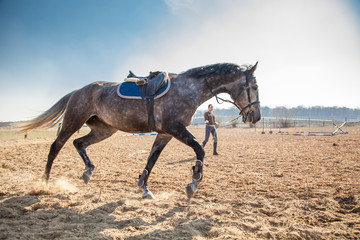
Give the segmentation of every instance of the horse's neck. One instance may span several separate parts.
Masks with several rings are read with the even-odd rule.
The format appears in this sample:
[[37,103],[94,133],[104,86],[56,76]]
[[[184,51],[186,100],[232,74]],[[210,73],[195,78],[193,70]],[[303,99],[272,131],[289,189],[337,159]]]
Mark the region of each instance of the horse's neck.
[[231,81],[227,81],[222,78],[212,78],[210,79],[203,79],[199,80],[202,84],[201,83],[202,92],[199,99],[200,105],[206,101],[210,99],[216,95],[220,93],[229,93],[226,87],[226,85],[233,83]]
[[177,85],[179,96],[179,101],[184,101],[188,102],[195,107],[195,111],[198,106],[220,93],[229,93],[227,90],[226,85],[230,84],[235,81],[230,78],[224,78],[223,76],[215,77],[213,76],[206,79],[204,78],[195,79],[191,77],[184,76],[178,75],[171,76],[174,80],[178,78],[179,82],[178,80],[173,83]]

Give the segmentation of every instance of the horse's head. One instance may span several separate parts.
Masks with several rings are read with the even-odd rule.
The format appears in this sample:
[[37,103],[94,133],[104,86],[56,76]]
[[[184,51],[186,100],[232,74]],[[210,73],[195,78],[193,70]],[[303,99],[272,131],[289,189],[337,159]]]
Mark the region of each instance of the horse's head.
[[241,111],[240,114],[244,115],[243,116],[243,122],[248,122],[254,124],[260,120],[261,118],[260,108],[260,104],[258,92],[258,87],[254,73],[257,67],[258,62],[253,66],[246,66],[242,65],[240,68],[241,74],[239,80],[235,81],[230,90],[230,95],[234,102],[237,104]]

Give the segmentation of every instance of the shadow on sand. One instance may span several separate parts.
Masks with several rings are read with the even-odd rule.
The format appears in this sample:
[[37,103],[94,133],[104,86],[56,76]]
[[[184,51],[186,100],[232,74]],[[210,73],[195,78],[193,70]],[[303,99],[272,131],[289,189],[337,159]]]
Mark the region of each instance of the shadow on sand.
[[[212,220],[191,220],[187,217],[182,218],[174,223],[171,219],[176,213],[189,211],[187,207],[174,207],[164,214],[158,216],[153,222],[147,222],[143,220],[141,215],[125,220],[118,220],[111,214],[122,214],[122,208],[125,203],[125,200],[107,203],[87,212],[81,213],[75,210],[74,206],[69,205],[65,207],[61,207],[61,202],[66,200],[67,196],[61,194],[57,195],[48,195],[44,198],[42,195],[36,196],[31,195],[2,197],[2,203],[0,203],[0,239],[116,239],[120,235],[119,239],[174,239],[174,235],[178,239],[190,239],[195,236],[207,236],[212,227]],[[171,222],[168,224],[173,228],[166,230],[155,230],[144,234],[147,227],[155,229],[152,227],[167,221]],[[109,236],[103,231],[110,229],[115,230],[115,236]],[[47,199],[56,198],[56,201],[42,201],[40,198]],[[134,231],[128,232],[126,228],[130,228]],[[188,216],[192,214],[192,212],[188,212]]]
[[[196,156],[191,158],[190,158],[174,162],[169,162],[165,164],[167,165],[172,165],[184,163],[189,162],[195,161],[196,160]],[[204,159],[208,158],[208,156],[205,156]]]

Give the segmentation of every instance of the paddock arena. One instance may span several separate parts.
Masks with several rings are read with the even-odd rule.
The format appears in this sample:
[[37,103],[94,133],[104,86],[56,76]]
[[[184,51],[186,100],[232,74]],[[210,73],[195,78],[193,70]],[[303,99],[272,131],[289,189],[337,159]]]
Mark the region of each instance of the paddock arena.
[[[360,239],[360,126],[347,128],[349,133],[332,136],[290,136],[261,134],[261,130],[234,128],[218,128],[220,156],[212,156],[211,140],[206,147],[204,178],[194,198],[188,200],[183,189],[191,179],[191,169],[195,161],[193,150],[174,139],[166,146],[153,170],[149,180],[149,187],[155,196],[155,200],[141,199],[142,192],[137,186],[137,180],[145,165],[147,157],[156,135],[133,136],[120,131],[110,138],[88,148],[88,153],[96,165],[93,177],[87,186],[81,178],[84,168],[84,164],[72,144],[72,140],[86,133],[88,129],[84,128],[68,141],[54,162],[48,188],[42,184],[41,180],[50,146],[56,136],[56,129],[34,131],[25,138],[14,134],[15,130],[5,128],[0,130],[0,239],[280,239]],[[204,128],[190,127],[193,134],[202,142],[204,135]]]

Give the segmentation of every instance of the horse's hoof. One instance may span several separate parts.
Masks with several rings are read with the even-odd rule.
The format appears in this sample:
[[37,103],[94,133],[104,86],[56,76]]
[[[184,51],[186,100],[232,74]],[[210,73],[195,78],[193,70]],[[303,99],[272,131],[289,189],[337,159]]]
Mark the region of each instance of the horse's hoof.
[[89,184],[88,183],[90,180],[91,176],[92,175],[87,172],[84,172],[82,178],[83,176],[83,180],[85,184]]
[[198,187],[198,183],[195,181],[193,181],[187,185],[185,190],[186,190],[187,197],[190,199],[196,192]]
[[143,193],[142,198],[145,199],[155,199],[155,197],[152,193],[151,191],[147,191]]

